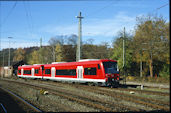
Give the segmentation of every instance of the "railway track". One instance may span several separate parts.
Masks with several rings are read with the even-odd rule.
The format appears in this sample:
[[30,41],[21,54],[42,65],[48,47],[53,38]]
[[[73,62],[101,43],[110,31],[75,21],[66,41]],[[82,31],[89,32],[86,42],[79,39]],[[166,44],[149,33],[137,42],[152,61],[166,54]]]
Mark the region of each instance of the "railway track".
[[149,88],[160,89],[169,90],[171,88],[166,88],[162,87],[158,86],[160,87],[149,86],[145,86],[143,87]]
[[[2,108],[1,111],[0,109],[1,113],[14,112],[24,112],[22,111],[27,109],[27,113],[28,111],[35,112],[43,112],[37,108],[23,99],[12,92],[8,90],[1,87],[0,86],[1,94],[3,91],[4,94],[8,94],[6,95],[5,96],[1,101],[4,101],[2,102],[6,104],[4,106],[1,102],[1,106]],[[6,101],[10,99],[8,98],[13,99],[13,97],[15,101],[16,99],[17,106],[19,103],[23,105],[21,106],[25,108],[21,109],[23,110],[15,108],[11,107],[12,106],[14,106],[14,102],[12,105],[10,105],[10,103]],[[10,97],[8,96],[7,98],[7,95],[10,95]],[[13,101],[13,100],[10,100],[10,102]],[[4,107],[5,106],[7,107]]]
[[133,92],[143,93],[155,95],[166,96],[170,96],[170,94],[165,92],[151,91],[143,90],[133,89],[119,88],[114,89],[116,90],[129,91],[135,91]]
[[121,93],[113,91],[107,91],[105,88],[104,90],[99,88],[100,87],[92,87],[81,85],[81,87],[79,87],[79,84],[77,88],[83,89],[88,91],[98,93],[104,95],[104,94],[108,96],[115,97],[113,98],[121,99],[134,102],[140,104],[154,108],[155,108],[163,110],[169,111],[169,108],[170,104],[166,102],[161,101],[153,99],[142,97],[137,96],[123,93]]
[[[120,108],[125,110],[132,111],[144,111],[141,109],[139,109],[135,107],[131,106],[127,106],[116,104],[110,103],[112,102],[105,101],[101,99],[97,99],[89,97],[82,96],[74,93],[72,92],[64,91],[64,90],[59,88],[57,89],[53,89],[48,86],[48,85],[53,86],[61,86],[65,85],[62,83],[58,83],[50,82],[50,83],[45,81],[40,81],[44,86],[31,85],[27,83],[23,83],[28,85],[30,85],[29,86],[38,88],[38,89],[42,88],[46,90],[50,91],[51,94],[54,94],[72,101],[75,101],[79,103],[84,104],[88,106],[93,107],[97,109],[100,109],[100,111],[118,111]],[[169,105],[171,104],[157,100],[141,97],[133,95],[122,93],[111,91],[105,90],[108,88],[103,89],[100,87],[88,86],[77,84],[68,84],[68,85],[85,90],[96,93],[113,97],[119,100],[121,99],[127,101],[131,101],[131,102],[139,104],[150,107],[154,109],[164,110],[165,111],[169,111]],[[113,107],[114,105],[116,109],[113,109]],[[12,81],[15,82],[17,81]],[[118,90],[121,88],[117,89]],[[115,88],[114,90],[116,90]]]
[[[148,102],[149,103],[160,105],[165,106],[170,106],[170,103],[168,102],[166,102],[159,100],[149,98],[137,96],[123,93],[116,92],[112,92],[114,91],[116,90],[129,91],[133,91],[137,92],[135,91],[139,92],[141,90],[130,89],[118,88],[114,88],[113,91],[111,92],[112,91],[108,91],[105,89],[109,89],[111,90],[111,88],[105,87],[103,91],[101,87],[91,86],[84,85],[78,84],[73,84],[75,85],[68,83],[64,83],[67,84],[71,86],[83,89],[83,87],[86,91],[85,87],[86,88],[90,91],[96,91],[98,89],[102,92],[107,92],[108,94],[113,93],[126,96],[127,97],[137,99],[135,100],[140,99],[138,100],[144,101],[144,100]],[[149,92],[153,95],[153,94],[157,95],[155,94],[160,95],[168,95],[168,93],[158,92],[154,91],[146,91],[142,90],[141,92],[149,94]],[[50,83],[45,81],[45,82],[43,81],[44,84],[55,85],[60,84],[61,86],[65,85],[62,83],[57,83],[57,84],[53,82]],[[152,107],[155,108],[155,107],[156,106]],[[42,82],[41,80],[40,82]],[[144,102],[140,102],[142,103]],[[151,106],[153,106],[152,104]],[[144,104],[145,106],[145,103]]]
[[[128,106],[124,105],[121,106],[121,105],[117,103],[117,104],[113,102],[109,101],[104,101],[103,99],[99,98],[86,95],[85,97],[85,95],[81,95],[73,91],[69,91],[62,89],[58,88],[57,91],[64,92],[66,93],[64,94],[72,95],[83,99],[84,100],[88,100],[92,102],[96,102],[97,103],[98,102],[100,104],[106,105],[106,108],[110,107],[110,108],[109,112],[110,110],[111,112],[114,107],[117,108],[116,111],[121,108],[122,109],[134,111],[143,111],[145,110],[135,108],[133,107]],[[47,85],[46,87],[48,87]]]
[[[170,103],[154,99],[142,97],[128,94],[123,93],[115,92],[114,90],[117,90],[121,89],[123,88],[116,89],[112,90],[114,91],[108,91],[105,89],[104,90],[98,87],[90,86],[92,87],[88,86],[77,84],[77,86],[75,87],[82,89],[92,92],[99,93],[99,94],[103,94],[114,97],[114,98],[118,98],[123,99],[128,101],[132,101],[132,102],[140,104],[151,107],[155,109],[155,108],[167,111],[169,111],[170,107],[169,109]],[[131,90],[125,90],[128,91],[133,91]],[[54,84],[50,84],[49,83],[47,84],[52,85]],[[159,92],[156,93],[159,94]],[[61,86],[63,85],[62,83]],[[152,94],[154,93],[149,93]],[[72,86],[74,86],[73,84]],[[163,94],[162,92],[161,94]]]
[[[159,95],[159,96],[170,96],[170,93],[167,93],[167,92],[159,92],[159,91],[139,90],[139,89],[133,89],[131,88],[131,89],[128,89],[128,88],[114,88],[114,90],[120,90],[120,91],[134,91],[134,92],[142,93],[142,94],[152,94],[152,95]],[[83,84],[77,84],[77,85],[81,85],[81,86],[87,86],[87,85],[83,85]],[[150,87],[150,88],[153,88],[153,86],[144,86],[144,87]],[[72,83],[65,83],[65,84],[73,85]],[[51,82],[51,84],[54,84],[52,83],[53,81],[48,81]],[[60,83],[63,84],[64,83],[58,82],[59,85]],[[112,89],[108,87],[105,87],[105,88]],[[164,89],[169,89],[169,88],[164,88]],[[90,86],[90,87],[94,87],[94,86]],[[22,78],[20,78],[21,80]],[[156,87],[154,87],[155,89]],[[26,80],[27,80],[27,79]],[[89,86],[88,87],[89,87]],[[163,88],[162,88],[163,89]]]
[[44,89],[44,90],[48,90],[50,94],[53,94],[67,99],[73,101],[80,103],[84,105],[98,109],[101,111],[119,111],[117,110],[122,111],[120,110],[127,111],[142,111],[142,110],[128,106],[127,107],[122,105],[122,106],[120,105],[105,101],[101,99],[97,99],[90,97],[86,97],[82,95],[81,95],[71,92],[66,91],[58,88],[59,89],[53,89],[50,87],[44,84],[39,85],[26,83],[14,81],[9,80],[11,81],[9,82],[19,83],[17,84],[27,85],[27,86],[35,88],[39,90]]
[[[113,94],[111,91],[109,91],[98,89],[100,90],[96,91],[97,93],[104,94],[110,96],[115,97],[129,101],[130,101],[140,104],[151,107],[155,109],[155,108],[163,110],[169,111],[170,108],[169,107],[169,103],[164,102],[148,98],[141,97],[133,95],[123,93],[115,92],[115,94],[113,90]],[[168,107],[166,107],[167,105]]]

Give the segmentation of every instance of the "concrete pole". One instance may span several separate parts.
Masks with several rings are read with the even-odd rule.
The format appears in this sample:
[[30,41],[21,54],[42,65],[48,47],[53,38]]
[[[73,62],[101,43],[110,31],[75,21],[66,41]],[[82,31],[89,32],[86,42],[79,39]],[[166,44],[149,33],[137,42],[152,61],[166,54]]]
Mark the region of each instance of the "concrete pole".
[[53,62],[57,61],[55,59],[55,45],[51,46],[53,47]]
[[40,48],[42,48],[42,38],[40,38]]
[[10,65],[10,39],[12,39],[12,37],[8,37],[9,39],[9,53],[8,64],[8,68]]
[[79,12],[79,16],[75,16],[79,19],[78,32],[78,37],[77,46],[76,57],[76,61],[79,61],[81,57],[81,53],[82,39],[82,26],[81,19],[84,17],[81,16],[81,12]]
[[142,77],[142,50],[140,50],[140,77]]
[[43,60],[42,51],[42,38],[40,38],[40,46],[39,53],[40,51],[39,55],[39,59],[41,59],[41,64],[43,64]]
[[3,53],[3,68],[4,66],[4,58],[5,50]]
[[126,80],[125,69],[125,27],[124,27],[123,40],[123,65],[124,77],[124,84],[126,84]]

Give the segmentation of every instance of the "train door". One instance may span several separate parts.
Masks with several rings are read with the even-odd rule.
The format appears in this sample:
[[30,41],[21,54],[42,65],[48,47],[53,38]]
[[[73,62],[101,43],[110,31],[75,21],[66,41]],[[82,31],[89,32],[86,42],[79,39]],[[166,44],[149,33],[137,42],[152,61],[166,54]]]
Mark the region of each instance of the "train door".
[[77,78],[82,79],[83,77],[83,66],[77,66]]
[[21,75],[23,75],[23,69],[21,69]]
[[55,77],[55,67],[52,67],[51,70],[51,76],[54,77]]
[[31,73],[32,76],[34,76],[34,68],[32,68]]

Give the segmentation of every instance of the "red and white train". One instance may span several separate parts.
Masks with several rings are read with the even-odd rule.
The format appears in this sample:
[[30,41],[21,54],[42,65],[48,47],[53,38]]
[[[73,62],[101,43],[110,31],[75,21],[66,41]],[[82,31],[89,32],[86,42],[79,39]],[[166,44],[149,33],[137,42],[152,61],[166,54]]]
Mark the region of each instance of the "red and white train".
[[115,86],[119,84],[120,76],[119,78],[119,73],[117,65],[117,61],[113,60],[101,59],[87,59],[85,60],[81,60],[78,62],[57,62],[50,64],[41,64],[27,65],[19,66],[18,69],[18,77],[27,78],[36,78],[53,80],[58,81],[69,81],[73,82],[90,83],[95,83],[107,85],[111,86]]

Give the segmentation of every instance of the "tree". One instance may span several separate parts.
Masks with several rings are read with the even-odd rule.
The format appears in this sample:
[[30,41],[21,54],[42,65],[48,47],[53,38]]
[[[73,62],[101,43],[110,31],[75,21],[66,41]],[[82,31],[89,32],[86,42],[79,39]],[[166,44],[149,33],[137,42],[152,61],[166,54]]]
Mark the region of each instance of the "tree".
[[58,44],[56,44],[55,52],[56,56],[56,62],[61,62],[62,58],[62,53],[61,46],[58,42]]
[[[118,39],[117,37],[116,40],[113,41],[113,50],[112,54],[113,53],[111,57],[111,59],[119,61],[118,62],[118,66],[122,74],[123,72],[123,33],[121,30],[118,34],[118,37],[117,35]],[[126,33],[125,36],[125,40],[124,38],[125,42],[125,51],[126,49],[125,54],[126,61],[125,59],[126,62],[125,63],[125,71],[129,74],[131,74],[130,69],[131,71],[132,61],[133,63],[132,55],[133,51],[131,45],[132,47],[132,36]]]
[[39,55],[39,60],[41,64],[45,64],[53,62],[52,61],[51,58],[52,60],[52,56],[49,54],[51,54],[49,50],[50,47],[48,46],[43,46],[41,49],[40,47],[38,51]]
[[77,37],[78,39],[77,35],[73,34],[70,35],[66,37],[67,45],[69,45],[76,46],[77,44]]
[[64,35],[57,35],[59,36],[52,37],[48,42],[50,46],[49,51],[52,53],[49,55],[52,55],[52,62],[55,62],[56,60],[56,56],[55,52],[56,44],[60,44],[62,47],[64,44],[64,39],[68,36]]
[[26,59],[25,58],[25,50],[21,49],[23,48],[18,48],[18,49],[14,51],[14,54],[13,61],[18,61]]
[[[162,55],[164,48],[166,49],[166,45],[165,47],[162,45],[165,45],[163,41],[167,39],[168,42],[167,36],[168,38],[167,33],[168,31],[166,25],[167,27],[166,21],[161,17],[163,16],[157,17],[158,16],[147,15],[149,16],[145,16],[137,17],[137,23],[135,31],[135,35],[133,41],[134,39],[134,44],[136,44],[134,48],[135,48],[134,54],[136,57],[136,61],[141,58],[139,57],[142,56],[142,59],[149,65],[150,75],[152,77],[154,76],[153,71],[154,59],[158,59],[156,58],[158,57],[162,58],[159,56]],[[142,51],[142,55],[140,55],[140,51]]]
[[41,63],[39,57],[39,52],[37,50],[33,50],[35,51],[31,52],[30,58],[28,62],[30,64],[40,64]]
[[[71,61],[75,61],[76,57],[76,51],[77,39],[77,35],[73,34],[69,35],[61,35],[53,37],[48,41],[50,46],[49,48],[50,54],[48,55],[52,56],[52,62],[55,62],[56,60],[59,61],[66,61],[70,62]],[[58,48],[57,46],[58,44]]]

